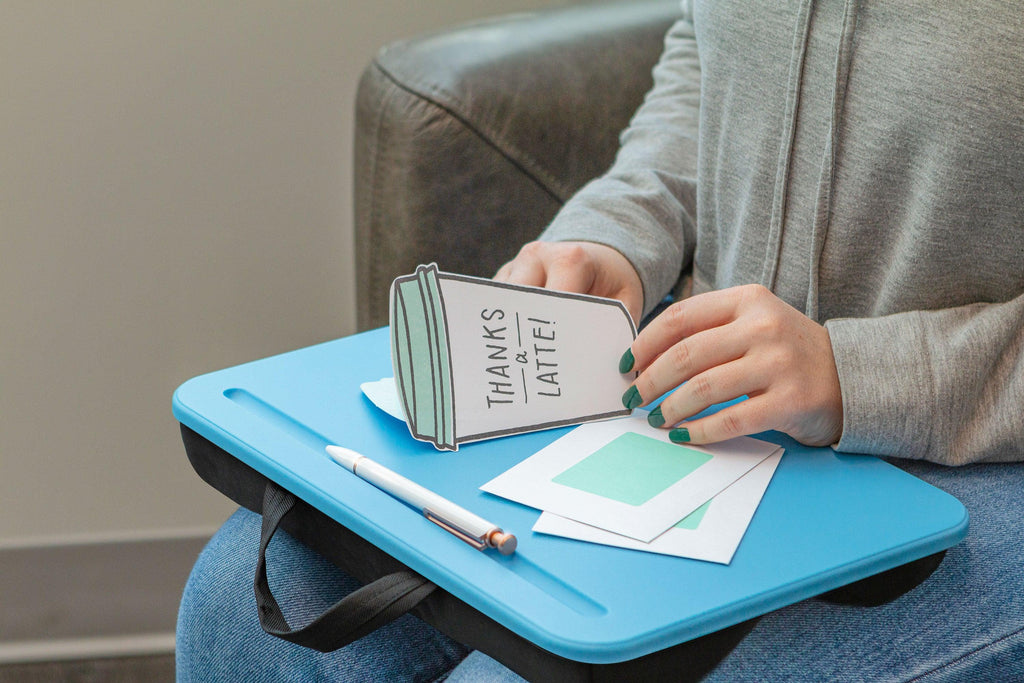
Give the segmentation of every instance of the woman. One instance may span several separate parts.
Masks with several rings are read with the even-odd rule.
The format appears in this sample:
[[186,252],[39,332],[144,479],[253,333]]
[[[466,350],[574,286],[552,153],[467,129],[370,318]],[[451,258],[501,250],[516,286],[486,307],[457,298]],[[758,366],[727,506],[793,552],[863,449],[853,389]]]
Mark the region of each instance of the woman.
[[[949,464],[1024,460],[1024,163],[1024,80],[1020,66],[1024,18],[1015,3],[916,3],[812,2],[769,4],[721,0],[684,7],[684,17],[670,31],[651,91],[626,132],[614,167],[568,202],[543,235],[497,273],[500,280],[620,298],[639,321],[672,291],[678,302],[653,319],[624,354],[620,369],[641,373],[622,401],[633,408],[679,387],[650,418],[677,442],[704,443],[775,428],[807,444]],[[1020,579],[986,566],[968,552],[958,560],[968,583],[954,572],[931,579],[937,588],[868,612],[807,601],[767,616],[708,679],[714,680],[825,678],[955,680],[1024,675],[1020,657],[1001,662],[992,652],[1019,643],[1024,606],[988,601],[998,583]],[[260,633],[247,583],[259,533],[258,517],[242,511],[229,521],[200,558],[183,600],[179,623],[179,675],[182,679],[313,680],[484,680],[517,680],[516,674],[407,617],[336,653],[321,656]],[[281,572],[280,590],[305,586],[310,614],[353,587],[351,580],[284,535],[270,561]],[[999,468],[960,478],[956,469],[932,475],[963,500],[980,498]],[[1003,540],[1008,521],[990,514],[973,521],[970,542],[991,547]],[[710,417],[692,420],[705,406],[745,395],[750,398]],[[965,640],[936,615],[944,615],[978,634]],[[258,662],[238,655],[257,647]]]

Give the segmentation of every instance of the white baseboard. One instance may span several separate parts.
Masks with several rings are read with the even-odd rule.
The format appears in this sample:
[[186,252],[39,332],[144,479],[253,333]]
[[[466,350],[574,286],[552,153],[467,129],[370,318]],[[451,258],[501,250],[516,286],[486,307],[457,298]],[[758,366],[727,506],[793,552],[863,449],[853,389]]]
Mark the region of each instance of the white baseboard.
[[173,654],[175,649],[175,635],[172,631],[167,633],[130,636],[92,637],[12,642],[0,642],[0,665],[19,663],[68,661],[73,660],[88,660],[121,657],[131,657]]
[[0,548],[0,595],[4,596],[0,616],[0,663],[32,662],[164,654],[174,651],[174,632],[178,605],[188,574],[212,531],[175,537],[111,539],[59,544],[51,543]]

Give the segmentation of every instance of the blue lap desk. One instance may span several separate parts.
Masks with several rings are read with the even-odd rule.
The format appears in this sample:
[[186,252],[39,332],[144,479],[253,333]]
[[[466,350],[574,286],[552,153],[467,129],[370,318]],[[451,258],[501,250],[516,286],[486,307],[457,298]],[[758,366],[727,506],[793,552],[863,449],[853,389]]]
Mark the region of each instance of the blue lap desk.
[[[608,547],[531,533],[538,511],[478,491],[479,486],[569,431],[565,428],[463,445],[455,452],[441,452],[412,438],[405,424],[379,411],[360,393],[359,384],[392,376],[388,331],[383,328],[197,377],[183,384],[174,394],[174,414],[180,422],[481,612],[542,648],[569,659],[598,664],[625,661],[681,643],[948,548],[966,536],[967,511],[955,498],[877,458],[836,454],[830,449],[808,448],[774,431],[757,436],[787,449],[734,559],[728,566]],[[400,502],[330,461],[323,450],[329,442],[355,449],[516,534],[520,545],[512,556],[477,551]]]

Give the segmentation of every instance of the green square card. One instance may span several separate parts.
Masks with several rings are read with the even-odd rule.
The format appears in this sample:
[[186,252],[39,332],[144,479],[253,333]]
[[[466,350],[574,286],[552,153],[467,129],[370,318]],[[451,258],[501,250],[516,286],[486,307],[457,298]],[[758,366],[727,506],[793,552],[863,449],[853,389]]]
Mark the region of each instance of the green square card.
[[633,432],[625,432],[571,467],[552,478],[552,482],[635,506],[644,504],[712,459],[711,455],[689,448],[665,442]]

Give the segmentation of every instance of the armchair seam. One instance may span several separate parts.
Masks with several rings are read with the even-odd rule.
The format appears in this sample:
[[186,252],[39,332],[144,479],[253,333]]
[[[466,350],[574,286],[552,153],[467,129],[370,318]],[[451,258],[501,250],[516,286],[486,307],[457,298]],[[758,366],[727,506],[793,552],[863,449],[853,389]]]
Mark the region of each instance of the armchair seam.
[[378,61],[374,60],[373,64],[395,87],[424,100],[443,110],[507,160],[541,189],[560,204],[564,203],[571,193],[534,161],[516,145],[500,140],[498,135],[482,126],[473,123],[460,107],[459,98],[442,88],[435,86],[428,86],[429,92],[424,92],[401,81]]
[[[385,128],[386,123],[385,114],[387,103],[392,97],[392,92],[386,92],[379,103],[377,109],[374,113],[374,120],[375,133],[368,161],[370,165],[368,172],[370,179],[370,191],[368,220],[369,224],[367,228],[372,236],[377,231],[377,222],[376,217],[380,215],[380,208],[382,201],[380,193],[379,171],[380,167],[379,158],[379,139]],[[372,244],[367,243],[366,266],[369,271],[369,281],[375,281],[378,277],[380,269],[378,261],[372,254]],[[371,313],[368,308],[364,316],[368,321],[371,317]]]

